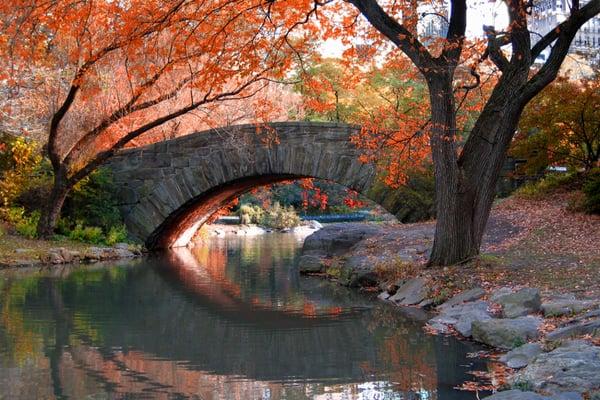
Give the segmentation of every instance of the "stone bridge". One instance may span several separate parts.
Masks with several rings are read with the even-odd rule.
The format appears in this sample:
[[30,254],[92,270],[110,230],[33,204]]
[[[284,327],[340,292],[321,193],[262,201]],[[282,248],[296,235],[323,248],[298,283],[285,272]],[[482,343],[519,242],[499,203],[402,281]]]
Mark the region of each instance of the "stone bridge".
[[359,132],[360,126],[331,123],[281,122],[259,128],[255,125],[243,125],[214,129],[146,146],[121,151],[106,164],[112,170],[118,189],[121,209],[130,234],[145,243],[148,248],[161,248],[185,245],[201,225],[213,214],[233,199],[255,187],[291,179],[311,177],[333,181],[352,189],[376,202],[394,215],[401,202],[394,196],[394,192],[378,182],[374,165],[361,162],[359,156],[361,152],[350,140],[351,136]]

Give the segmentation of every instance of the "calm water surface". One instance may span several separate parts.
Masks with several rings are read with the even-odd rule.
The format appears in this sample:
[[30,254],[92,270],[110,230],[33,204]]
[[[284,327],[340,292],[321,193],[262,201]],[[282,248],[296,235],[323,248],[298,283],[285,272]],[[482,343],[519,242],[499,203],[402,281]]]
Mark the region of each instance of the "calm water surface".
[[317,278],[300,277],[294,265],[302,240],[289,235],[274,234],[256,238],[213,239],[209,246],[175,252],[156,258],[105,266],[64,267],[47,271],[0,271],[0,399],[381,399],[475,399],[474,394],[455,390],[455,386],[474,378],[466,371],[485,370],[489,366],[466,355],[479,349],[451,338],[426,336],[421,324],[403,312]]

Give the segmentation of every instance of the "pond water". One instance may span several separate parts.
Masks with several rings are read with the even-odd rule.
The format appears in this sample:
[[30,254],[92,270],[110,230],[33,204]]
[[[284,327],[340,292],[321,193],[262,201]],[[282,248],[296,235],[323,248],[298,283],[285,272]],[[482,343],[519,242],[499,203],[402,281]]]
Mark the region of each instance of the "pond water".
[[314,277],[300,277],[294,265],[302,240],[291,235],[273,234],[254,238],[211,239],[210,245],[176,251],[156,257],[111,265],[73,266],[31,271],[21,270],[0,271],[0,399],[377,399],[476,399],[473,393],[455,390],[455,386],[474,378],[467,371],[490,369],[486,362],[467,356],[480,348],[451,338],[425,335],[416,310],[403,311],[376,301],[369,297]]

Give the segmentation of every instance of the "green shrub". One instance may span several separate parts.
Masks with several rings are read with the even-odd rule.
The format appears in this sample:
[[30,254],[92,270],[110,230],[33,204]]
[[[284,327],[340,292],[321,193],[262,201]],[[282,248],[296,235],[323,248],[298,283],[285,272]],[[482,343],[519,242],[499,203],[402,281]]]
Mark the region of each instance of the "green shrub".
[[584,207],[587,212],[596,214],[600,214],[600,168],[596,168],[589,172],[588,176],[586,177],[585,182],[583,186],[583,192],[585,196]]
[[73,240],[95,244],[100,244],[104,243],[105,239],[101,227],[84,227],[80,222],[69,232],[69,238]]
[[574,173],[558,174],[554,173],[550,173],[543,178],[536,182],[530,182],[520,187],[515,193],[518,196],[525,198],[538,199],[558,188],[571,184],[577,179],[577,175]]
[[265,226],[276,229],[283,229],[295,227],[300,224],[300,218],[297,214],[292,206],[287,207],[283,207],[277,202],[266,210],[261,223]]
[[117,243],[125,242],[127,239],[127,231],[125,225],[116,225],[111,227],[106,235],[105,241],[107,245],[112,246]]
[[4,220],[13,225],[17,233],[28,238],[35,238],[37,235],[37,226],[40,216],[39,211],[34,211],[28,214],[23,207],[11,207],[9,208],[4,208],[0,209],[0,214]]
[[34,211],[28,216],[24,216],[20,221],[15,224],[15,228],[17,232],[21,235],[31,239],[37,237],[37,226],[39,221],[40,215],[40,211]]
[[105,232],[109,232],[112,226],[121,226],[122,220],[115,195],[115,188],[111,173],[105,169],[98,169],[76,185],[69,194],[64,204],[62,215],[68,221],[76,221],[80,223],[84,226],[93,226],[102,228]]

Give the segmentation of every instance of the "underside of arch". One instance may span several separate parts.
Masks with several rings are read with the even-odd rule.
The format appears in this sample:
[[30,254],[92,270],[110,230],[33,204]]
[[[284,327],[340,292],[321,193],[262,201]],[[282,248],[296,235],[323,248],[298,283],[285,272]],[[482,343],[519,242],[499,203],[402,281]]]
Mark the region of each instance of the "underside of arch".
[[232,200],[257,187],[292,180],[306,178],[306,176],[283,174],[265,175],[248,177],[231,181],[213,188],[197,197],[190,200],[168,216],[164,221],[148,238],[145,244],[148,249],[156,249],[185,246],[189,242],[196,231],[213,215]]

